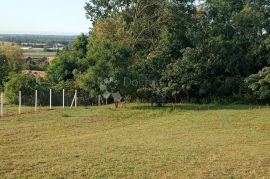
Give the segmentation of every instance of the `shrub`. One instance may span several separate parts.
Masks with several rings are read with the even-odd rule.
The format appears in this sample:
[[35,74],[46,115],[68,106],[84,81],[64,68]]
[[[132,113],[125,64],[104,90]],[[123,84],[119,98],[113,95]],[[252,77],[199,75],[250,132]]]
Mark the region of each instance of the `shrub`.
[[29,104],[30,103],[33,101],[34,101],[34,91],[40,87],[39,80],[39,79],[31,75],[25,74],[19,73],[21,74],[12,74],[9,76],[9,80],[4,85],[5,93],[7,100],[8,103],[15,104],[18,102],[18,95],[19,91],[22,91],[23,95],[26,100],[25,102]]
[[259,100],[265,101],[266,102],[270,102],[270,67],[267,67],[263,69],[256,74],[254,74],[250,76],[246,79],[246,84],[247,82],[248,86],[252,91],[254,96]]

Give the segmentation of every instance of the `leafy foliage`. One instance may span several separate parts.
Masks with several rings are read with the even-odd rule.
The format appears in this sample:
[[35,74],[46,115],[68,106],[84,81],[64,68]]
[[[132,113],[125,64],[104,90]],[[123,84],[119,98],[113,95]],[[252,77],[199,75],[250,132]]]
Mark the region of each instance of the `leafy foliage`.
[[21,90],[27,100],[27,102],[33,101],[34,99],[34,91],[40,89],[40,83],[39,79],[31,75],[21,74],[11,74],[9,77],[8,83],[7,81],[5,84],[5,94],[9,103],[13,103],[13,104],[18,102],[18,94]]
[[270,102],[270,67],[266,67],[257,74],[254,74],[248,77],[246,80],[247,83],[249,88],[250,88],[256,97],[260,100],[264,100]]
[[0,91],[2,91],[3,85],[3,83],[8,73],[8,63],[6,57],[6,56],[0,54]]
[[76,72],[77,65],[75,60],[71,54],[67,51],[64,50],[59,53],[51,66],[48,71],[48,78],[53,82],[57,83],[61,81],[71,80],[74,79],[74,76]]
[[8,63],[9,69],[10,71],[14,71],[18,72],[20,70],[22,62],[21,59],[23,53],[22,52],[21,48],[19,46],[11,44],[12,43],[3,43],[5,44],[0,44],[0,54],[5,55]]

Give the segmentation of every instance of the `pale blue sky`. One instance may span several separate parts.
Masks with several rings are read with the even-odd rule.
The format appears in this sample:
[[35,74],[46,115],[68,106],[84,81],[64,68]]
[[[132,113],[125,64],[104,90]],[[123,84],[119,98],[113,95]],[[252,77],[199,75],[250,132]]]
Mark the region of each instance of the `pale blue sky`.
[[0,0],[0,33],[40,34],[53,34],[74,35],[78,34],[82,32],[88,32],[91,25],[90,21],[86,19],[85,14],[84,5],[87,0]]

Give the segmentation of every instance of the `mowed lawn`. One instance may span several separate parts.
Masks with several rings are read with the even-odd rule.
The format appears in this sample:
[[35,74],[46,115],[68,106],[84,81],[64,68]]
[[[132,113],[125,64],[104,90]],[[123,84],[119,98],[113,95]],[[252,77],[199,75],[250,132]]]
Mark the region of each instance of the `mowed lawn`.
[[122,107],[117,109],[112,106],[92,107],[81,107],[77,109],[56,110],[18,116],[7,117],[0,119],[0,178],[39,178],[43,177],[51,178],[167,178],[270,178],[270,108],[266,107],[252,106],[191,105],[185,104],[179,104],[175,109],[171,106],[160,108],[152,108],[145,104],[126,104]]

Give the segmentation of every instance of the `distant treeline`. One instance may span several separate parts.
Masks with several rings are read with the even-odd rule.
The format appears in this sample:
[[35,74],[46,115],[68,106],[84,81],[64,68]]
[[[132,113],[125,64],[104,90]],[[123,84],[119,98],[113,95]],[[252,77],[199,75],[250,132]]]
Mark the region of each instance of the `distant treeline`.
[[51,46],[56,43],[60,43],[66,46],[69,46],[76,38],[76,36],[68,36],[50,35],[28,35],[10,34],[0,34],[0,41],[4,41],[18,44],[19,45],[23,43],[44,43],[48,45],[49,46]]

